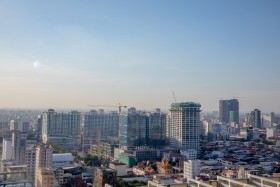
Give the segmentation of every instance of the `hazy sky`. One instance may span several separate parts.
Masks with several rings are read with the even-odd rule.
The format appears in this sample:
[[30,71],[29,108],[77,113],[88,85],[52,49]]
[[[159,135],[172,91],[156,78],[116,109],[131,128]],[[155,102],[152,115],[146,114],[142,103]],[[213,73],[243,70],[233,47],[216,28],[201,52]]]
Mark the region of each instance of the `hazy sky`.
[[232,1],[216,0],[177,0],[173,1],[157,0],[113,0],[101,1],[85,0],[81,1],[61,0],[40,1],[36,0],[0,0],[0,83],[1,89],[0,108],[8,107],[57,108],[86,108],[88,104],[98,104],[115,105],[119,103],[143,109],[152,109],[157,107],[168,109],[173,100],[172,89],[176,95],[177,101],[193,101],[201,103],[203,111],[218,110],[218,102],[219,98],[228,99],[235,97],[240,100],[240,111],[250,111],[256,107],[266,112],[272,111],[280,112],[280,0],[236,0]]

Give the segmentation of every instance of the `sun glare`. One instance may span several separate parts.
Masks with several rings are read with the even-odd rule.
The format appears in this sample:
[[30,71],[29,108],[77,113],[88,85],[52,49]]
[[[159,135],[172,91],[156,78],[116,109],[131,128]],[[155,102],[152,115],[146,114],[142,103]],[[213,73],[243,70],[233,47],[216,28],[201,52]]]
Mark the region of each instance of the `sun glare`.
[[39,61],[35,61],[34,63],[33,61],[33,67],[35,68],[39,68],[40,66],[40,62]]

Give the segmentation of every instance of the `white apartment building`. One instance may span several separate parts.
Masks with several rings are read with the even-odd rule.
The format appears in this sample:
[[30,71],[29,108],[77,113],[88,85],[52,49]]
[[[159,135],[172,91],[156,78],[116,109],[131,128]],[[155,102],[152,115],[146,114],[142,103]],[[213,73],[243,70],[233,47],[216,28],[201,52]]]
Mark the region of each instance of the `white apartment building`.
[[190,102],[187,102],[183,103],[173,103],[171,106],[171,118],[170,139],[170,145],[175,148],[179,149],[183,151],[190,149],[191,149],[199,150],[199,146],[200,124],[200,109],[201,105],[197,103]]
[[262,127],[265,128],[271,128],[274,122],[274,115],[272,112],[269,116],[269,114],[265,114],[261,115]]
[[200,171],[200,161],[198,160],[187,160],[189,161],[185,161],[184,164],[184,178],[191,179],[195,179],[195,177],[199,175]]
[[266,138],[273,137],[277,137],[278,135],[277,129],[273,128],[266,128],[266,134],[267,132]]
[[2,150],[2,160],[11,160],[12,158],[12,141],[7,139],[3,139]]
[[43,113],[42,116],[42,135],[43,143],[52,143],[59,144],[63,146],[72,149],[70,148],[75,148],[81,145],[81,115],[80,113],[76,111],[72,111],[69,113],[58,113],[54,111],[56,110],[50,109],[48,111]]

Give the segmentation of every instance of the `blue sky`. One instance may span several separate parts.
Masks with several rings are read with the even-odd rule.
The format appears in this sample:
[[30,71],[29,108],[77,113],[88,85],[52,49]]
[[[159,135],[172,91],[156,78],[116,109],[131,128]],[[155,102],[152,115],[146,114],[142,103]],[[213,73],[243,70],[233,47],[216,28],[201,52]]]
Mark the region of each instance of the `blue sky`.
[[147,1],[70,1],[62,0],[39,1],[1,0],[0,5],[0,85],[2,91],[0,101],[2,107],[65,108],[85,108],[89,104],[116,104],[120,102],[129,106],[135,106],[141,109],[151,109],[159,107],[167,110],[173,101],[172,90],[176,93],[177,101],[193,101],[201,103],[204,111],[218,110],[218,102],[220,98],[229,99],[236,96],[240,101],[240,111],[249,111],[257,107],[265,112],[275,111],[280,113],[280,10],[280,1],[275,0],[267,1],[262,0],[210,1],[167,1],[163,0]]

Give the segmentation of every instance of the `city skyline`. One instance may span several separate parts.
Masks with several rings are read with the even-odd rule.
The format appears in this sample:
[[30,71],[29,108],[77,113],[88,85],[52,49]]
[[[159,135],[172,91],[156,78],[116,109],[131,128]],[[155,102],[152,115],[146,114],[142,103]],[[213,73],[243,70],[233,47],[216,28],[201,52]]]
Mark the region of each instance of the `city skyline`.
[[2,90],[0,100],[1,108],[65,108],[76,109],[85,108],[92,109],[86,105],[116,105],[120,103],[128,106],[143,109],[161,108],[167,110],[174,101],[172,91],[175,92],[177,102],[185,102],[192,101],[200,103],[202,111],[218,111],[220,99],[230,99],[236,97],[240,104],[240,112],[249,112],[256,108],[260,109],[264,113],[274,112],[279,113],[280,86],[279,62],[280,56],[280,22],[279,1],[236,1],[232,2],[218,1],[211,2],[183,1],[170,2],[166,1],[127,1],[109,2],[87,1],[83,2],[67,1],[53,1],[39,2],[31,0],[22,2],[5,0],[0,2],[0,85]]

